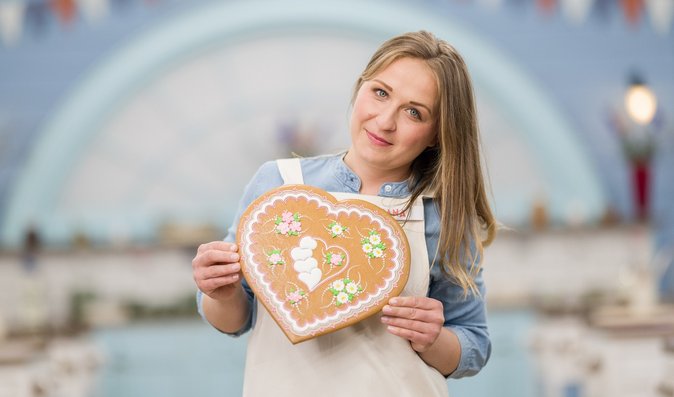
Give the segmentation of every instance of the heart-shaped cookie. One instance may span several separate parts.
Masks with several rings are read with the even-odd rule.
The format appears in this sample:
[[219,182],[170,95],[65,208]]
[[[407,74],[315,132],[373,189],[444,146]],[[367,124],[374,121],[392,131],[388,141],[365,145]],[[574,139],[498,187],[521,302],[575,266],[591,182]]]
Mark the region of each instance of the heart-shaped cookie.
[[410,253],[406,235],[395,219],[379,207],[362,200],[349,200],[339,201],[323,190],[305,185],[286,185],[268,192],[253,201],[241,216],[237,235],[243,275],[256,295],[293,344],[349,326],[376,313],[387,303],[389,298],[398,295],[404,287],[409,275]]

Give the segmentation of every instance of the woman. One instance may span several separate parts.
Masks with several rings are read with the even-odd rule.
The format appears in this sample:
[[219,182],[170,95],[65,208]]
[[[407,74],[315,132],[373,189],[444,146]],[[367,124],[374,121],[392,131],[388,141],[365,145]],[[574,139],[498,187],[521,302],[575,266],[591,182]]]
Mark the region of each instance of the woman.
[[397,36],[384,43],[375,53],[355,85],[350,125],[351,145],[347,152],[336,155],[270,162],[263,165],[246,188],[238,214],[263,193],[282,184],[303,183],[330,191],[338,198],[360,196],[375,200],[382,198],[397,198],[406,203],[408,218],[402,225],[407,235],[412,255],[411,276],[401,296],[391,299],[382,312],[350,327],[295,345],[291,344],[241,280],[239,258],[234,243],[238,215],[225,241],[201,245],[193,261],[194,278],[197,283],[200,313],[216,328],[228,334],[239,335],[253,328],[249,339],[243,395],[258,396],[339,396],[353,393],[370,396],[447,396],[446,377],[458,378],[475,374],[487,363],[491,348],[487,330],[480,261],[484,248],[495,236],[495,221],[487,201],[480,163],[478,129],[471,83],[465,63],[452,46],[423,31]]

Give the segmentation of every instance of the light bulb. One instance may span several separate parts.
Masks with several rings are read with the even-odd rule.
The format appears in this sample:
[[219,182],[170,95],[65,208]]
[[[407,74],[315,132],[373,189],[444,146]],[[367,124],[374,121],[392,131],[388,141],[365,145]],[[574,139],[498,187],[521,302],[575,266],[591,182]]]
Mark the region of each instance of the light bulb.
[[655,114],[657,107],[657,100],[655,94],[646,86],[641,84],[630,86],[625,96],[625,104],[628,114],[636,123],[644,125],[649,124],[652,120]]

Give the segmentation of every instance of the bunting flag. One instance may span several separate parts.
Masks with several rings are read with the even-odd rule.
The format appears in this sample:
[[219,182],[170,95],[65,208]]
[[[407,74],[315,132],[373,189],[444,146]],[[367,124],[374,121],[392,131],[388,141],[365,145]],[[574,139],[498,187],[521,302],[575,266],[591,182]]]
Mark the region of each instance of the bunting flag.
[[50,0],[49,3],[54,13],[58,18],[61,23],[65,26],[70,26],[73,22],[76,16],[77,12],[76,6],[74,0]]
[[[69,27],[77,21],[80,14],[84,20],[93,24],[109,16],[111,11],[122,11],[139,4],[149,7],[158,7],[165,3],[188,0],[16,0],[0,0],[0,42],[5,46],[15,45],[20,39],[25,29],[37,35],[43,34],[51,22],[56,19],[62,26]],[[670,34],[674,16],[674,0],[497,0],[446,0],[456,3],[474,4],[490,11],[495,11],[508,8],[520,12],[526,12],[533,6],[543,15],[547,17],[559,11],[570,22],[577,25],[585,23],[590,13],[602,20],[607,21],[616,14],[622,17],[629,26],[634,27],[646,20],[642,14],[648,12],[650,24],[657,33],[664,35]],[[429,1],[429,8],[436,2]]]
[[499,9],[502,4],[503,0],[478,0],[478,3],[480,3],[480,5],[493,11],[494,10]]
[[133,0],[111,0],[111,2],[112,6],[116,9],[121,10],[130,6],[132,1]]
[[639,23],[642,13],[642,9],[644,5],[642,0],[621,0],[621,4],[623,8],[626,19],[630,25],[635,26]]
[[0,37],[5,46],[13,46],[19,39],[21,34],[25,9],[25,4],[19,0],[12,0],[8,1],[0,2]]
[[552,15],[554,12],[557,4],[556,0],[537,0],[536,3],[538,7],[542,14],[547,15]]
[[615,5],[618,0],[595,0],[594,7],[593,11],[596,16],[603,20],[608,20],[611,12],[611,8]]
[[49,16],[50,12],[47,4],[41,1],[32,1],[27,4],[25,12],[25,23],[32,32],[38,36],[44,33],[49,22]]
[[506,4],[510,5],[508,6],[514,6],[523,7],[531,0],[506,0]]
[[593,5],[594,0],[560,0],[560,6],[565,16],[575,24],[582,24],[585,20],[589,12]]
[[646,3],[647,9],[654,27],[657,32],[664,35],[668,34],[670,29],[674,12],[674,0],[647,0]]
[[90,22],[95,23],[100,20],[104,18],[108,15],[109,11],[109,5],[107,0],[77,0],[77,7],[80,11],[85,19]]

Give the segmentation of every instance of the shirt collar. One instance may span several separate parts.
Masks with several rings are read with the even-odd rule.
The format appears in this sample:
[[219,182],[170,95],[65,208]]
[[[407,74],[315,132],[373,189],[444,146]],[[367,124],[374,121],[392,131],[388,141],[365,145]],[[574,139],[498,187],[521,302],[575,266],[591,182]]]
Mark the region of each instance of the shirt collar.
[[[360,191],[361,181],[359,177],[347,166],[343,160],[343,156],[347,153],[343,152],[334,157],[333,164],[334,175],[341,183],[354,193],[358,193]],[[388,197],[402,198],[410,195],[410,193],[407,180],[399,182],[389,182],[385,183],[380,187],[379,196]]]

